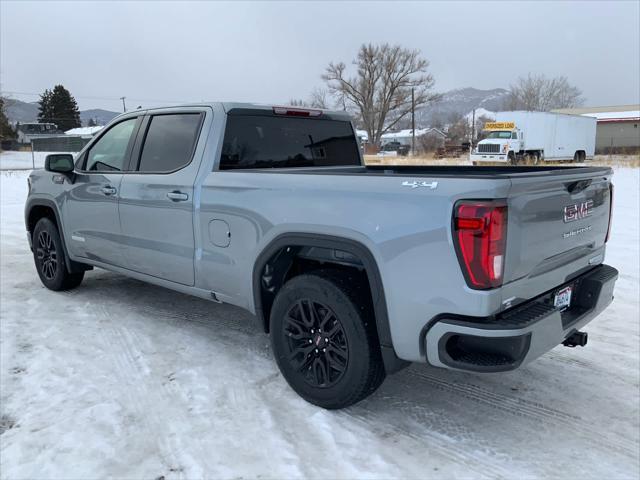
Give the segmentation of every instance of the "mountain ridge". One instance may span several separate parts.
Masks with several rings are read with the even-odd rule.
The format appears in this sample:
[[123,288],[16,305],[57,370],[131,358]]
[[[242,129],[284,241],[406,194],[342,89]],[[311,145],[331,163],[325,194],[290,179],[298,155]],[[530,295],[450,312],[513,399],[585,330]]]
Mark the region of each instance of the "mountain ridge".
[[[26,102],[8,97],[5,101],[5,112],[10,123],[14,123],[18,122],[23,123],[36,122],[39,109],[37,102]],[[80,118],[84,127],[91,118],[100,125],[104,125],[122,112],[115,112],[103,109],[89,109],[80,111]]]
[[[474,109],[482,108],[493,112],[502,110],[508,94],[508,90],[499,88],[484,90],[471,87],[450,90],[443,93],[441,99],[434,103],[416,110],[416,122],[421,128],[435,126],[440,128],[450,122],[452,118],[466,115]],[[5,111],[10,122],[37,122],[38,106],[37,102],[26,102],[8,98],[6,102]],[[102,109],[88,109],[80,112],[80,117],[83,125],[87,124],[88,120],[92,119],[102,126],[121,113]]]

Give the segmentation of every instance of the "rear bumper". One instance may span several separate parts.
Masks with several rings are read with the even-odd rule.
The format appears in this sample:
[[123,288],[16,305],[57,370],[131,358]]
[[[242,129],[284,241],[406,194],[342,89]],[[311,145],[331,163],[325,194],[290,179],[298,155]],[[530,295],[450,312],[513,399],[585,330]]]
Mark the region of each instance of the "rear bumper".
[[[442,316],[426,330],[425,345],[428,362],[435,366],[460,370],[483,372],[496,372],[513,370],[533,360],[561,343],[572,334],[587,324],[608,306],[613,299],[613,291],[618,272],[615,268],[605,265],[601,265],[555,289],[493,317],[485,318],[449,318]],[[553,306],[553,297],[557,291],[567,285],[573,285],[573,295],[571,307],[561,312]]]

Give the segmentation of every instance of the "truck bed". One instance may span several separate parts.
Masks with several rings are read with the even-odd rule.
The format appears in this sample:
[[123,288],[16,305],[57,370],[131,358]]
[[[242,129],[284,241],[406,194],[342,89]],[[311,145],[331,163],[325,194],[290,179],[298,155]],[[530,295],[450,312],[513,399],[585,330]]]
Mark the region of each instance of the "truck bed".
[[462,166],[396,165],[368,165],[367,166],[329,167],[270,168],[252,169],[244,169],[245,172],[308,174],[335,175],[371,175],[394,176],[479,178],[491,177],[500,179],[515,177],[520,178],[527,177],[554,176],[558,175],[567,176],[578,174],[596,175],[600,174],[606,175],[611,173],[611,169],[607,167],[595,166],[591,167],[573,166]]

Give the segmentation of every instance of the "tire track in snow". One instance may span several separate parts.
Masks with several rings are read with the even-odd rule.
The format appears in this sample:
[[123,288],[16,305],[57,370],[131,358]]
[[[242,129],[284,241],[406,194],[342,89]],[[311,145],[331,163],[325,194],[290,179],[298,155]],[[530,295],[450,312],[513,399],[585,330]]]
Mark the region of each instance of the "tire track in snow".
[[497,394],[481,387],[471,384],[450,382],[428,374],[409,369],[406,373],[410,376],[441,390],[460,394],[465,397],[518,416],[543,420],[555,420],[564,419],[570,421],[583,421],[580,417],[563,412],[529,400]]
[[563,412],[541,404],[524,399],[496,393],[481,387],[471,384],[453,383],[425,373],[408,369],[407,374],[441,390],[457,394],[469,399],[507,413],[534,421],[540,421],[546,423],[561,424],[576,433],[589,442],[618,455],[622,454],[633,459],[637,459],[637,445],[630,442],[609,437],[603,437],[601,432],[588,426],[587,422],[581,417]]
[[[419,434],[410,429],[395,425],[389,422],[381,424],[381,418],[377,412],[369,410],[365,407],[356,406],[352,409],[362,411],[341,411],[337,413],[343,415],[363,425],[369,431],[381,430],[385,433],[390,432],[396,435],[423,445],[426,452],[434,451],[442,457],[447,459],[456,465],[463,465],[467,471],[471,471],[483,478],[500,479],[513,477],[513,471],[496,464],[496,459],[474,451],[473,446],[466,443],[462,443],[445,435],[425,429],[421,430]],[[410,404],[409,408],[401,406],[400,410],[410,410],[407,415],[415,418],[416,410],[421,410]],[[404,399],[399,399],[402,405],[408,402]]]
[[[235,332],[251,336],[263,336],[262,332],[255,329],[250,322],[243,319],[235,320],[226,316],[217,316],[209,312],[198,312],[192,311],[184,313],[177,313],[173,310],[166,310],[148,305],[136,305],[137,312],[156,318],[161,318],[167,321],[167,324],[179,328],[184,327],[185,322],[198,324],[210,328],[227,328]],[[262,387],[273,379],[281,375],[277,371],[253,382],[258,388],[258,395],[262,396]],[[304,463],[300,463],[300,457],[287,459],[290,465],[295,461],[295,467],[301,477],[308,477]],[[277,431],[272,431],[272,435],[277,433],[282,441],[287,445],[287,451],[296,451],[296,445],[286,436]],[[177,382],[170,382],[166,387],[175,391],[184,398],[187,396]],[[269,409],[269,401],[262,401],[270,418],[276,418],[280,412]],[[256,349],[253,354],[266,360],[271,360],[270,356],[262,349]],[[199,458],[208,458],[201,447]],[[184,420],[188,422],[198,421],[197,419]],[[212,304],[211,308],[216,308],[216,304]],[[205,470],[205,474],[209,472],[214,470]]]
[[[168,310],[148,305],[135,305],[136,312],[155,317],[160,317],[171,321],[171,324],[177,326],[185,322],[198,324],[213,327],[218,325],[232,329],[246,334],[255,335],[256,331],[255,327],[247,321],[236,321],[228,319],[226,315],[217,315],[211,312],[199,312],[195,311],[183,312],[178,313],[172,310]],[[212,308],[216,308],[217,304],[212,304]]]
[[[174,422],[177,418],[179,424],[191,424],[198,421],[185,414],[188,408],[184,403],[184,393],[175,380],[172,380],[167,377],[163,377],[160,389],[152,388],[151,393],[154,398],[153,406],[157,406],[161,401],[167,408],[163,407],[159,411],[173,410],[171,415]],[[150,372],[152,371],[144,360],[144,353],[137,347],[143,343],[142,340],[135,330],[121,326],[117,329],[121,339],[121,343],[127,351],[127,354],[140,373],[146,370]],[[207,461],[209,455],[205,452],[197,438],[190,437],[189,452],[190,457],[194,452],[198,454],[196,464],[201,466],[205,472],[211,472],[210,466]],[[175,445],[176,440],[173,440],[174,446],[173,451],[179,451],[182,457],[186,453],[184,449]],[[156,420],[163,425],[167,424],[155,412]],[[185,468],[185,464],[181,462],[177,467]],[[177,434],[176,439],[181,438]],[[189,463],[193,465],[193,461]]]
[[[134,345],[127,334],[129,330],[114,321],[112,314],[104,304],[96,305],[100,311],[102,318],[108,320],[109,324],[101,329],[106,346],[105,351],[109,352],[117,365],[114,373],[120,379],[120,383],[125,386],[124,393],[129,399],[128,403],[134,410],[137,418],[147,432],[145,437],[153,439],[162,463],[166,471],[157,474],[169,475],[183,478],[183,464],[178,457],[182,450],[176,442],[177,435],[167,435],[166,423],[158,414],[158,405],[162,405],[161,411],[172,411],[172,416],[176,413],[170,397],[166,392],[161,392],[156,388],[151,388],[141,380],[150,370],[143,360],[143,354]],[[201,464],[205,464],[204,457]]]
[[[529,400],[498,394],[471,384],[458,384],[407,368],[406,373],[411,377],[418,380],[425,385],[463,397],[517,417],[533,421],[541,421],[547,424],[560,424],[575,432],[587,441],[615,454],[637,459],[636,444],[609,437],[602,437],[602,433],[587,426],[582,418]],[[178,327],[187,322],[215,328],[220,327],[254,337],[258,335],[255,324],[244,318],[229,317],[225,312],[202,312],[194,309],[178,312],[174,309],[158,307],[143,303],[132,303],[134,312],[140,314],[161,318]],[[375,413],[354,414],[353,418],[374,428],[383,428],[416,441],[439,444],[443,454],[454,461],[486,463],[486,471],[495,478],[509,475],[508,471],[501,469],[491,471],[495,466],[487,458],[470,455],[468,451],[461,449],[452,453],[452,443],[442,440],[443,435],[424,429],[418,434],[410,429],[403,429],[389,423],[381,424],[380,419]],[[408,414],[413,415],[424,407],[414,402],[414,406],[409,408]],[[254,353],[266,359],[271,357],[265,351],[257,348]],[[411,402],[410,398],[398,397],[401,403]],[[407,388],[409,383],[400,379]],[[210,307],[215,311],[217,304]],[[423,436],[428,436],[428,442]]]
[[[388,422],[382,424],[379,415],[375,412],[363,410],[359,413],[339,413],[348,416],[357,422],[366,426],[368,430],[374,431],[381,428],[386,431],[391,431],[395,434],[413,442],[417,442],[437,452],[442,456],[455,463],[467,465],[469,469],[477,468],[481,464],[485,478],[505,478],[510,476],[510,470],[495,465],[493,459],[470,450],[466,444],[462,448],[444,435],[424,430],[418,434],[412,430],[399,427]],[[255,327],[247,322],[230,320],[224,316],[218,316],[214,319],[208,320],[202,320],[206,315],[195,314],[188,321],[209,325],[219,325],[237,332],[254,336],[256,335]],[[174,325],[185,321],[184,315],[147,305],[141,306],[140,311],[149,315],[163,317],[170,320],[175,320]],[[253,353],[266,359],[271,357],[264,351],[258,350]],[[412,405],[410,415],[415,416],[415,411],[423,408],[422,406]],[[407,399],[398,399],[405,404]]]
[[610,369],[606,369],[602,364],[585,359],[577,358],[568,353],[563,353],[555,351],[550,351],[543,358],[547,358],[565,365],[576,368],[585,369],[596,372],[604,377],[609,379],[614,378],[622,383],[626,383],[630,380],[624,378],[624,377]]

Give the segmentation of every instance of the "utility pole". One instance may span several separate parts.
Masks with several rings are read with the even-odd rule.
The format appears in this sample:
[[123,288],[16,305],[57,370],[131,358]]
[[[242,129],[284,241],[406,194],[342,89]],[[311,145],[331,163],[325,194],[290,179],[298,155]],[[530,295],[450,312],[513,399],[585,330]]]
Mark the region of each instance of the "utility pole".
[[411,107],[411,112],[412,134],[412,150],[411,152],[412,156],[415,156],[415,101],[414,88],[412,88],[411,95],[412,104]]
[[472,154],[473,150],[475,134],[475,116],[476,110],[474,107],[472,115],[472,127],[471,134],[470,151]]
[[126,108],[125,101],[126,96],[125,98],[124,96],[119,98],[122,100],[123,108],[123,112],[127,113],[126,112]]

